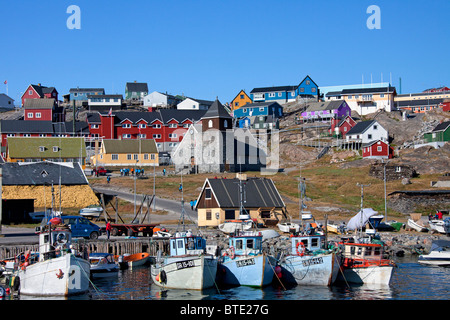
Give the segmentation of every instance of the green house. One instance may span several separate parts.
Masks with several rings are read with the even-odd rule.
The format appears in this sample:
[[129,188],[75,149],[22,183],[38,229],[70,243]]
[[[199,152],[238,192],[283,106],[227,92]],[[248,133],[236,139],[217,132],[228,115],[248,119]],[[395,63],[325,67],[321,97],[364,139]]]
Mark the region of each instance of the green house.
[[126,83],[125,94],[125,99],[130,100],[143,100],[146,95],[148,95],[148,87],[147,83],[139,83],[135,82],[128,82]]
[[450,141],[450,121],[446,121],[441,123],[435,127],[432,131],[424,134],[424,140],[427,142],[443,142]]
[[58,162],[80,162],[84,170],[86,155],[86,150],[84,138],[74,137],[7,137],[7,162],[37,162],[47,160],[45,161]]

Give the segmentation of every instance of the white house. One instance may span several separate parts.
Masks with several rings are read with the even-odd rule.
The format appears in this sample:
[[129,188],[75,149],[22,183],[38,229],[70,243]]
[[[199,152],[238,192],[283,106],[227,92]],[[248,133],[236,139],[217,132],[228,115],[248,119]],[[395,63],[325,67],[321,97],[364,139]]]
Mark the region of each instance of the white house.
[[388,131],[384,128],[375,120],[367,120],[369,121],[364,121],[357,123],[354,127],[350,129],[346,135],[347,142],[352,142],[352,141],[360,143],[365,144],[369,143],[375,140],[380,140],[387,143],[389,142]]
[[376,112],[380,110],[384,110],[390,112],[395,109],[394,102],[394,98],[396,94],[395,88],[389,85],[385,87],[369,88],[349,89],[345,89],[340,92],[341,99],[344,99],[352,111],[356,111],[361,115],[365,115]]
[[212,105],[214,101],[196,99],[192,98],[187,98],[181,102],[177,104],[177,109],[180,110],[208,110],[211,105]]
[[8,95],[1,93],[0,94],[0,108],[7,109],[14,109],[14,99],[10,98]]
[[116,95],[110,94],[112,95],[88,95],[88,102],[89,106],[119,106],[119,108],[122,104],[123,96],[121,95]]
[[181,102],[181,99],[175,96],[155,91],[151,93],[144,97],[144,104],[143,102],[144,107],[158,107],[156,106],[167,107],[174,106]]

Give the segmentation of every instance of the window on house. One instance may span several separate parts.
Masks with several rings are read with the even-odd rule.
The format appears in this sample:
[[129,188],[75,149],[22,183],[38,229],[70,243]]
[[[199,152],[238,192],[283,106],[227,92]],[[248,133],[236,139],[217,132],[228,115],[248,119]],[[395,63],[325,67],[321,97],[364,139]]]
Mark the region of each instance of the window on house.
[[145,159],[143,160],[148,160],[149,159],[148,154],[144,154],[143,158]]
[[382,146],[377,146],[377,151],[380,152],[382,151]]
[[373,128],[375,130],[377,130],[378,126],[377,128],[377,125],[374,125]]
[[240,96],[240,99],[244,99],[244,95],[242,93]]
[[153,139],[160,139],[161,137],[161,135],[159,134],[153,134]]
[[206,220],[211,220],[212,218],[212,211],[211,210],[207,210],[206,213]]
[[138,127],[142,129],[147,127],[147,125],[145,124],[139,124]]
[[268,97],[275,97],[275,93],[270,93],[269,92]]
[[303,88],[300,88],[300,92],[304,93],[305,92],[305,88],[301,87]]
[[134,154],[133,156],[133,160],[139,160],[139,154]]
[[41,113],[39,112],[36,113],[36,118],[41,118]]
[[278,97],[282,97],[282,92],[279,92],[278,95]]
[[40,152],[44,152],[46,148],[44,146],[40,146],[39,149]]
[[153,128],[160,129],[161,127],[161,125],[159,124],[155,124],[154,123]]
[[310,85],[310,80],[306,80],[305,83],[306,85]]
[[211,189],[207,188],[205,190],[205,199],[211,199]]
[[31,137],[31,134],[24,134],[21,136],[26,137]]
[[171,128],[177,128],[177,124],[175,123],[171,123],[171,125],[170,123],[168,127]]
[[213,122],[214,121],[210,120],[208,122],[208,127],[211,128],[213,127]]
[[145,139],[146,138],[146,134],[139,134],[138,137],[142,139]]
[[131,160],[132,159],[132,155],[131,154],[127,154],[127,160]]
[[33,118],[33,113],[29,112],[28,114],[27,112],[27,117],[29,118]]
[[131,138],[131,134],[123,134],[122,137],[124,139],[130,139]]
[[372,134],[368,134],[368,139],[372,139]]
[[98,129],[99,128],[98,124],[92,124],[91,127],[91,129]]
[[53,146],[53,152],[58,152],[59,151],[59,147],[57,146]]
[[239,106],[239,102],[235,102],[235,106]]
[[[155,160],[156,159],[155,154],[151,154],[151,160]],[[148,155],[147,154],[147,156],[148,156]]]
[[126,123],[122,125],[122,128],[131,128],[131,124],[130,123]]
[[169,134],[169,138],[177,138],[177,134],[174,133],[170,133],[172,134]]
[[352,95],[350,95],[349,94],[348,99],[352,99]]
[[31,90],[29,90],[28,94],[31,95],[33,95],[33,91]]
[[228,126],[228,122],[225,118],[224,123],[224,127],[227,128]]
[[119,158],[118,154],[112,154],[111,157],[112,160],[118,160]]
[[44,134],[39,134],[39,137],[46,137],[48,135]]

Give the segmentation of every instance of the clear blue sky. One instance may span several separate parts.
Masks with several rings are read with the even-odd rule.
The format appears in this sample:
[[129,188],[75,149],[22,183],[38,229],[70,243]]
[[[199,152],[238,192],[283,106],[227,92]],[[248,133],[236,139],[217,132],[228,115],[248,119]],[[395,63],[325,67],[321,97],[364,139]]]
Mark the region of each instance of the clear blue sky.
[[[95,0],[22,0],[0,2],[0,26],[2,43],[0,53],[0,92],[7,91],[3,81],[8,80],[9,95],[18,102],[20,95],[30,83],[56,87],[61,97],[73,87],[104,87],[107,93],[124,93],[126,81],[148,82],[150,92],[159,91],[212,100],[217,96],[223,103],[232,100],[241,88],[249,92],[255,87],[298,84],[307,74],[320,86],[353,84],[370,81],[371,74],[373,82],[388,81],[392,74],[392,84],[397,87],[402,77],[402,93],[422,91],[427,88],[450,84],[449,54],[450,50],[450,0],[409,1],[391,0],[320,1],[290,0],[227,1],[175,0],[155,1],[149,0],[110,1]],[[81,8],[81,30],[69,30],[65,24],[70,15],[65,11],[73,3]],[[381,30],[369,30],[365,24],[370,15],[365,12],[371,4],[380,6],[381,13]]]

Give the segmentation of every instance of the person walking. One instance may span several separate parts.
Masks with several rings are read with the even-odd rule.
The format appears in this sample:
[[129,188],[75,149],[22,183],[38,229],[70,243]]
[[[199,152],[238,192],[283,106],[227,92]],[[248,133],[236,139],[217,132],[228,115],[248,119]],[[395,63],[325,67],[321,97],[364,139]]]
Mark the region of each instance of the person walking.
[[109,240],[110,239],[110,235],[112,228],[109,220],[108,219],[106,226],[107,240]]
[[110,176],[107,176],[107,182],[109,185],[111,178]]
[[193,212],[194,205],[194,201],[192,200],[191,199],[190,204],[191,209]]

